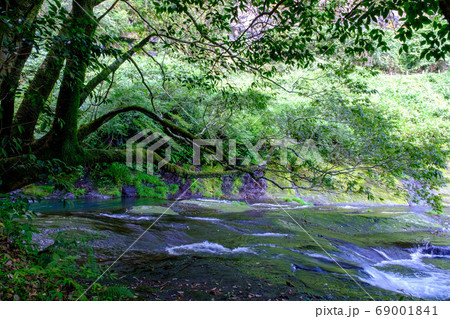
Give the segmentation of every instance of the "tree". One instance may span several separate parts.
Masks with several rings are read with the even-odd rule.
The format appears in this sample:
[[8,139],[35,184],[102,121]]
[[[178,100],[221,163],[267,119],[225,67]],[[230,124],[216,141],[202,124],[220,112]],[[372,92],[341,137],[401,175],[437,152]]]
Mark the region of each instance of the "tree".
[[[1,60],[0,87],[2,113],[0,132],[3,156],[0,162],[2,174],[1,192],[8,192],[38,180],[45,174],[50,174],[46,161],[57,159],[68,165],[82,165],[87,163],[125,161],[124,151],[88,150],[83,145],[83,140],[117,115],[129,112],[138,112],[158,123],[166,133],[183,142],[192,141],[199,132],[191,132],[181,126],[173,115],[160,112],[155,105],[150,109],[135,105],[121,107],[80,126],[79,110],[103,81],[107,81],[125,61],[131,61],[140,70],[131,57],[151,43],[154,50],[164,50],[183,55],[184,59],[203,65],[206,70],[204,80],[214,83],[224,77],[226,72],[239,70],[256,74],[262,79],[285,89],[271,78],[277,71],[274,63],[282,63],[289,66],[305,67],[318,60],[326,66],[327,59],[360,58],[363,53],[386,47],[384,30],[379,27],[380,21],[388,22],[395,18],[402,22],[396,36],[404,42],[415,32],[422,32],[424,39],[423,57],[441,59],[450,51],[449,36],[449,24],[443,20],[442,13],[448,20],[448,1],[401,1],[395,0],[375,1],[319,1],[271,0],[267,1],[247,0],[237,1],[217,0],[206,2],[197,0],[187,1],[170,0],[145,2],[145,6],[138,1],[74,0],[70,3],[51,1],[44,9],[42,1],[19,1],[7,0],[1,2]],[[123,43],[123,39],[108,36],[101,24],[101,20],[119,6],[125,8],[138,31],[139,38]],[[211,177],[249,173],[261,167],[227,167],[221,172],[199,172],[168,164],[165,170],[184,177]],[[18,88],[24,66],[33,50],[46,52],[46,56],[20,98]],[[35,139],[36,126],[53,89],[58,92],[50,130],[42,137]],[[87,68],[99,69],[98,74],[86,82]],[[322,179],[336,171],[318,172]],[[104,57],[115,60],[105,66],[101,61]],[[437,169],[443,166],[442,160],[430,164]],[[153,104],[151,87],[147,87]],[[409,50],[406,42],[401,50]],[[297,174],[296,179],[307,177]],[[136,43],[130,49],[129,42]]]
[[32,25],[39,11],[43,1],[8,1],[1,4],[2,12],[6,13],[2,18],[0,39],[2,44],[2,48],[0,54],[0,85],[1,107],[2,111],[0,136],[7,136],[10,132],[12,125],[14,113],[14,106],[15,92],[19,84],[20,76],[26,61],[32,51],[34,40],[34,28]]

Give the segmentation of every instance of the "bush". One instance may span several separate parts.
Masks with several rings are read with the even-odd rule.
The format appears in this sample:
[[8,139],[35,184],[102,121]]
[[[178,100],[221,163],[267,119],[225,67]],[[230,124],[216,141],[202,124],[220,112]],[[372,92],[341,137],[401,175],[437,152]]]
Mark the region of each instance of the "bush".
[[114,185],[121,186],[122,184],[126,184],[129,185],[133,183],[134,177],[132,173],[128,167],[124,164],[115,162],[113,163],[107,166],[107,167],[100,172],[100,176],[103,177],[108,178]]
[[32,234],[37,230],[30,224],[34,215],[29,209],[29,205],[27,200],[23,198],[14,199],[10,196],[6,196],[6,198],[0,200],[0,236],[7,239],[15,246],[19,249],[30,251],[32,250]]
[[162,199],[167,199],[167,195],[169,192],[169,187],[163,182],[159,176],[153,175],[148,175],[144,173],[137,172],[135,176],[135,180],[134,185],[137,189],[140,196],[145,197],[155,198]]

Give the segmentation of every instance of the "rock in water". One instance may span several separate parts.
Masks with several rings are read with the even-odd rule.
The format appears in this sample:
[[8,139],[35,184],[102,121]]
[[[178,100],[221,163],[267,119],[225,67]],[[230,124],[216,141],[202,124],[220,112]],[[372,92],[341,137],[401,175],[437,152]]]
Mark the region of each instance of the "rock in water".
[[[254,200],[262,198],[266,194],[267,190],[267,181],[261,178],[256,178],[258,179],[253,178],[250,174],[245,174],[243,177],[243,184],[240,189],[239,196],[240,199],[245,201],[248,200]],[[257,177],[263,177],[263,172],[258,171],[253,174]]]
[[127,185],[123,185],[122,188],[122,197],[129,198],[138,198],[139,196],[137,188],[133,186]]

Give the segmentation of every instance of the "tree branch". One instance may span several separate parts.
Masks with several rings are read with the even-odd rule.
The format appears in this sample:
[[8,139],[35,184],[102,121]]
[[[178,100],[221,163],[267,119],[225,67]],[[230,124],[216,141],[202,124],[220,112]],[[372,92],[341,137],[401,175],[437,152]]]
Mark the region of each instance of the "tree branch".
[[103,14],[99,17],[98,17],[97,21],[99,21],[105,17],[115,6],[120,0],[116,0]]
[[191,141],[197,137],[195,135],[167,120],[162,118],[155,113],[143,107],[135,105],[130,105],[128,106],[123,106],[117,109],[107,113],[103,115],[91,122],[87,124],[81,126],[78,131],[78,140],[81,141],[88,137],[92,133],[94,132],[104,124],[116,116],[122,113],[134,111],[139,112],[149,117],[155,121],[162,125],[165,130],[169,130],[175,134],[179,135]]
[[137,44],[132,48],[126,52],[119,58],[105,68],[85,85],[81,97],[80,102],[80,106],[83,104],[91,92],[103,81],[113,72],[115,71],[126,61],[135,53],[141,49],[150,41],[154,34],[149,35],[143,39]]
[[154,112],[156,112],[156,108],[154,104],[154,97],[153,93],[150,88],[146,83],[144,75],[141,70],[137,63],[136,63],[132,57],[129,57],[130,61],[133,64],[140,75],[143,86],[144,85],[148,92],[150,96],[151,105],[152,105]]

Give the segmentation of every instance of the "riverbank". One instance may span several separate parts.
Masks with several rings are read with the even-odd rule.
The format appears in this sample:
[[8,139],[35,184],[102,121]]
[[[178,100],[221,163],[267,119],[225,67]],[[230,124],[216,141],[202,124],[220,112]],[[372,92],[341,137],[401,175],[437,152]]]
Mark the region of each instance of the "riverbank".
[[[301,204],[324,205],[340,204],[361,205],[399,205],[422,206],[427,205],[426,201],[418,195],[416,190],[411,185],[417,186],[409,180],[400,182],[397,190],[388,189],[374,182],[366,182],[365,186],[371,189],[370,195],[342,190],[328,190],[314,191],[306,189],[298,190],[287,189],[283,190],[261,178],[256,180],[247,174],[237,178],[226,177],[194,180],[181,178],[169,173],[152,176],[131,171],[124,165],[116,163],[102,171],[85,169],[81,175],[67,176],[64,182],[71,187],[61,187],[61,185],[48,183],[40,183],[28,186],[12,193],[15,195],[23,195],[31,199],[39,198],[61,200],[88,199],[135,198],[149,198],[175,200],[203,198],[248,201],[264,201],[297,202]],[[450,186],[448,185],[440,190],[444,205],[450,205]],[[286,181],[276,180],[280,185],[287,186]],[[450,172],[446,171],[446,177],[450,177]]]

